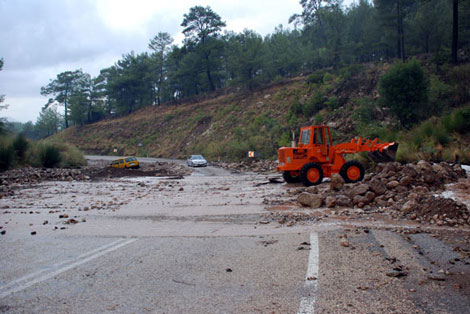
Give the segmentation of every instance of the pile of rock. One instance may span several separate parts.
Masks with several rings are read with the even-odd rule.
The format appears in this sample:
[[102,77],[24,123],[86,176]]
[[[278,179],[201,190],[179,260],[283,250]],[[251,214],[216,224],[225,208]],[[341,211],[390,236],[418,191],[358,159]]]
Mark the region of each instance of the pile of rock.
[[466,172],[458,165],[451,165],[447,163],[432,163],[425,161],[420,161],[414,164],[387,163],[378,165],[375,172],[365,176],[364,181],[353,184],[346,184],[338,174],[333,176],[329,187],[323,186],[306,188],[297,198],[302,205],[314,208],[326,207],[331,208],[340,207],[357,208],[367,211],[389,212],[395,217],[403,216],[418,221],[425,221],[442,225],[455,225],[470,224],[469,211],[465,205],[451,199],[435,196],[436,191],[443,189],[444,185],[466,177]]
[[277,166],[277,161],[267,160],[250,159],[243,161],[231,163],[225,162],[212,162],[211,165],[231,170],[235,172],[246,172],[265,173],[274,172]]
[[83,173],[82,169],[39,168],[26,167],[24,168],[14,169],[6,171],[1,173],[0,178],[1,185],[3,186],[15,184],[21,185],[28,184],[32,184],[40,182],[49,180],[64,181],[78,181],[89,180],[89,177]]

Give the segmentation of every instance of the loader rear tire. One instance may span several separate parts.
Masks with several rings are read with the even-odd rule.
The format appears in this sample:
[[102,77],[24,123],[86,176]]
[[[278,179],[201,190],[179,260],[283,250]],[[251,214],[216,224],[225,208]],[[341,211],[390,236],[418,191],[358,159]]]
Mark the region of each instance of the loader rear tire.
[[292,175],[292,172],[290,171],[284,171],[282,175],[285,182],[288,183],[296,183],[300,182],[300,180],[299,175]]
[[341,168],[339,173],[346,183],[354,183],[363,180],[365,172],[363,165],[359,162],[355,160],[353,160],[345,163]]
[[323,181],[323,175],[324,177],[323,171],[320,165],[316,163],[312,162],[309,162],[302,167],[299,176],[302,183],[306,186],[318,185],[319,184]]

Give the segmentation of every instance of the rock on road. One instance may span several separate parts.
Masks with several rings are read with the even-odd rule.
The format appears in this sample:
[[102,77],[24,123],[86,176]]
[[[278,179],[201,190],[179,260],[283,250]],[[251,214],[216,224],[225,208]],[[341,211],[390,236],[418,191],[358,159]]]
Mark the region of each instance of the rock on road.
[[[193,175],[180,179],[149,177],[116,179],[94,182],[44,182],[34,187],[20,190],[12,197],[0,199],[0,225],[5,234],[0,235],[0,264],[0,312],[15,313],[340,313],[470,313],[470,257],[465,249],[457,250],[456,237],[448,237],[437,229],[422,232],[414,227],[407,227],[405,232],[395,232],[395,225],[372,225],[368,222],[335,221],[324,223],[304,223],[288,227],[277,222],[274,213],[281,211],[303,211],[295,206],[278,206],[266,205],[265,199],[285,193],[286,184],[256,185],[267,181],[265,175],[251,174],[236,175],[218,168],[196,168]],[[468,231],[462,230],[461,238],[469,237]]]

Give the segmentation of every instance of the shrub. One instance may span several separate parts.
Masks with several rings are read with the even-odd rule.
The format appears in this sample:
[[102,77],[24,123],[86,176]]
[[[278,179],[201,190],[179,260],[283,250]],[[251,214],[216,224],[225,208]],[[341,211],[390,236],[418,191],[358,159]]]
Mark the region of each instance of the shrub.
[[14,151],[12,147],[13,146],[0,146],[0,170],[3,171],[8,169],[12,166],[14,157]]
[[72,145],[66,144],[60,144],[57,146],[61,153],[61,167],[72,168],[84,166],[86,165],[86,161],[82,152],[76,147]]
[[454,67],[451,72],[451,80],[455,83],[456,103],[458,104],[462,104],[466,103],[470,101],[470,64],[466,64],[456,67]]
[[324,117],[319,113],[315,116],[315,120],[314,120],[316,125],[319,125],[323,123],[324,121]]
[[465,107],[467,108],[462,108],[455,111],[449,115],[442,117],[442,123],[448,132],[456,132],[464,134],[470,131],[470,107]]
[[320,71],[317,71],[308,76],[307,80],[309,83],[316,84],[320,84],[324,81],[323,80],[324,73]]
[[327,109],[333,110],[338,109],[341,105],[339,98],[336,96],[332,96],[330,97],[329,97],[325,103],[325,105],[329,108]]
[[433,75],[430,79],[429,102],[429,110],[431,114],[437,115],[441,114],[443,108],[448,105],[449,101],[452,97],[452,87],[443,82],[437,77]]
[[355,111],[353,115],[353,119],[356,121],[368,123],[373,120],[375,107],[376,106],[372,99],[369,97],[365,97],[363,98],[355,99],[355,102],[359,104],[359,106]]
[[340,77],[344,80],[347,80],[353,77],[362,72],[363,72],[364,68],[364,66],[359,64],[351,64],[353,65],[349,65],[340,69],[339,73]]
[[334,79],[334,78],[333,74],[326,72],[325,72],[323,76],[323,83],[327,84],[328,83],[333,81]]
[[42,166],[48,168],[52,168],[58,166],[62,159],[60,151],[58,148],[52,145],[45,145],[42,149],[40,153],[40,158]]
[[304,107],[303,111],[305,116],[309,118],[310,117],[322,109],[323,109],[323,105],[324,97],[323,93],[317,91],[310,97],[304,106]]
[[428,98],[428,91],[429,81],[426,77],[424,72],[416,59],[406,63],[399,62],[392,66],[390,70],[380,79],[379,88],[383,105],[390,108],[404,126],[409,127],[414,123],[425,117],[425,113],[427,113],[426,103]]
[[15,138],[12,144],[16,157],[18,161],[23,162],[25,158],[25,157],[29,144],[28,142],[22,133],[19,133]]

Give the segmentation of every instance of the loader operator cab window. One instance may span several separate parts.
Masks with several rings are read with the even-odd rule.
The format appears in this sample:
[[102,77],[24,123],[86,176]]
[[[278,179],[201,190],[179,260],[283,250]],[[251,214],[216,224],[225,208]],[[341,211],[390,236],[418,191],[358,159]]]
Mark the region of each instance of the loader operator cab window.
[[315,144],[319,145],[323,144],[323,129],[319,128],[318,129],[314,129],[314,133],[313,144]]
[[310,144],[310,132],[311,134],[310,130],[304,130],[301,135],[301,138],[300,143],[306,145]]

